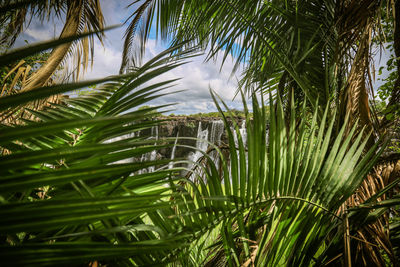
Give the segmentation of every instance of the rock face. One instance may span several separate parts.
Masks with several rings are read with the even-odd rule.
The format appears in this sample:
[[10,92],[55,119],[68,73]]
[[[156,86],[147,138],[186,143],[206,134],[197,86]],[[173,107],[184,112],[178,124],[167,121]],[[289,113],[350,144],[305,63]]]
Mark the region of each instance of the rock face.
[[[166,158],[178,158],[196,160],[201,156],[201,153],[192,149],[183,146],[195,147],[204,151],[206,151],[209,145],[209,142],[219,145],[228,143],[222,119],[209,117],[203,118],[196,118],[188,116],[180,116],[178,117],[169,117],[167,121],[162,123],[160,126],[149,129],[140,133],[141,136],[151,136],[156,139],[171,138],[179,137],[179,145],[174,148],[165,148],[159,151],[159,157]],[[238,119],[240,125],[242,125],[242,119]],[[166,118],[158,118],[162,120]]]
[[[210,117],[202,118],[198,118],[187,116],[181,116],[177,117],[160,117],[155,119],[163,122],[157,126],[134,132],[109,139],[105,143],[115,142],[134,137],[150,141],[150,145],[154,139],[154,144],[172,144],[162,149],[145,153],[141,157],[127,158],[119,161],[118,163],[124,163],[152,161],[158,159],[168,159],[189,160],[188,166],[186,163],[176,163],[176,166],[184,166],[187,168],[192,168],[193,162],[197,162],[203,155],[203,152],[207,152],[208,156],[213,160],[216,165],[219,165],[219,161],[218,152],[209,150],[213,144],[220,146],[225,146],[228,142],[224,123],[221,118],[214,118]],[[247,140],[245,124],[243,118],[234,118],[240,127],[240,133],[245,146]],[[138,171],[140,173],[152,172],[157,168],[166,166],[152,166]],[[232,121],[228,120],[229,127],[232,127]],[[167,167],[174,167],[172,161]],[[234,136],[236,144],[236,136]]]

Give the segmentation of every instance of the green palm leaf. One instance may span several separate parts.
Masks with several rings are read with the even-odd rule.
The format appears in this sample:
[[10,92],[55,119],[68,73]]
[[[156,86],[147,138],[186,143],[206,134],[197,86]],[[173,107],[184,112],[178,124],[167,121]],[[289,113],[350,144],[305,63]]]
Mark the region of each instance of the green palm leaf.
[[[0,214],[3,219],[0,223],[0,235],[6,238],[1,250],[5,257],[4,262],[11,262],[15,265],[50,265],[69,262],[87,262],[101,259],[132,264],[146,265],[169,260],[176,248],[186,245],[188,238],[187,233],[173,237],[168,234],[176,231],[181,226],[169,226],[174,211],[170,208],[177,201],[172,201],[174,190],[165,185],[174,182],[176,169],[158,170],[152,173],[139,173],[145,168],[167,165],[170,160],[144,161],[138,160],[150,152],[172,145],[164,140],[154,141],[135,133],[157,126],[161,121],[154,120],[153,111],[167,107],[167,105],[138,110],[139,106],[163,95],[161,91],[171,86],[176,80],[150,83],[153,79],[166,72],[181,65],[183,60],[190,56],[193,50],[167,57],[176,47],[160,54],[142,66],[127,74],[93,81],[47,87],[6,97],[0,100],[3,111],[22,106],[29,101],[98,84],[103,84],[88,95],[66,98],[62,104],[54,104],[40,111],[25,109],[35,116],[35,120],[25,120],[22,125],[2,126],[0,141],[2,149],[8,149],[12,153],[1,157],[1,199]],[[114,260],[121,255],[128,257],[135,256],[134,260]],[[53,247],[46,240],[61,240]],[[72,252],[85,249],[89,252],[84,255]],[[159,240],[159,232],[167,238]],[[153,229],[163,229],[153,233]]]
[[[234,126],[231,131],[228,119],[224,117],[229,141],[229,168],[224,164],[222,174],[215,173],[217,169],[210,161],[203,174],[205,181],[199,178],[199,184],[188,183],[189,191],[199,211],[207,211],[197,224],[208,222],[222,222],[221,237],[223,241],[220,245],[224,248],[226,257],[220,259],[230,265],[242,264],[251,259],[257,266],[296,265],[304,265],[313,264],[329,243],[327,237],[340,230],[343,223],[339,210],[342,204],[357,188],[382,151],[376,152],[378,144],[360,159],[366,141],[361,142],[362,132],[355,137],[353,133],[346,137],[341,134],[331,142],[333,122],[325,127],[328,110],[326,110],[320,126],[316,124],[317,113],[313,113],[311,126],[307,128],[305,118],[296,129],[294,105],[289,124],[286,124],[282,107],[279,101],[274,105],[270,105],[270,116],[269,137],[266,138],[266,122],[265,107],[258,104],[257,98],[253,96],[253,119],[247,111],[246,124],[248,142],[245,147],[238,125],[233,121]],[[194,216],[189,214],[192,224],[196,222]],[[216,106],[222,111],[217,101]],[[228,162],[224,157],[222,162]]]

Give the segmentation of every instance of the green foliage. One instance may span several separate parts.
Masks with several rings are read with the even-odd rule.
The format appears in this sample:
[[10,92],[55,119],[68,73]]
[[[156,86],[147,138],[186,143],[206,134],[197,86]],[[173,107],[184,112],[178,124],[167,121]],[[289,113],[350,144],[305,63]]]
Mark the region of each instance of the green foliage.
[[[223,114],[225,116],[233,115],[233,117],[242,118],[244,118],[246,115],[244,111],[242,110],[233,109],[229,111],[231,112],[221,112],[223,113],[218,112],[200,113],[191,114],[185,115],[180,115],[183,116],[188,116],[198,118],[222,118]],[[269,108],[267,106],[266,108],[266,112],[269,112]],[[252,116],[252,112],[250,112],[249,115]],[[171,114],[170,116],[176,116]]]
[[190,114],[189,116],[197,118],[219,118],[221,117],[220,113],[216,112],[203,113],[199,112],[201,113]]
[[158,110],[151,106],[145,105],[141,106],[136,110],[140,111],[144,111],[146,115],[151,115],[153,117],[158,117],[162,116],[162,113],[158,111]]
[[377,100],[375,99],[371,105],[373,105],[375,107],[376,111],[379,114],[377,115],[382,115],[385,110],[386,106],[386,103],[383,101]]
[[[389,73],[387,77],[383,78],[377,78],[384,83],[377,90],[379,98],[385,101],[389,100],[390,96],[391,96],[394,89],[395,83],[398,78],[397,65],[395,55],[394,57],[393,44],[387,46],[388,51],[390,51],[391,55],[390,59],[387,62],[386,67],[382,67],[379,70],[379,75],[381,75],[384,68],[386,68],[387,72]],[[392,120],[392,121],[396,118],[400,116],[400,105],[398,104],[387,108],[385,112],[385,116],[387,120]]]
[[[256,96],[252,96],[251,113],[244,99],[243,112],[231,110],[213,93],[212,97],[225,124],[228,146],[223,148],[214,147],[219,161],[213,161],[214,157],[205,153],[185,178],[180,175],[181,168],[168,168],[169,160],[144,160],[148,154],[174,144],[163,144],[136,133],[159,124],[153,117],[162,107],[142,106],[163,94],[162,90],[175,81],[167,80],[152,84],[152,80],[181,65],[195,50],[182,50],[182,45],[176,45],[127,74],[91,81],[45,87],[0,98],[0,117],[30,102],[50,96],[96,85],[92,92],[68,99],[63,104],[52,104],[43,110],[24,110],[35,115],[36,120],[25,120],[23,125],[1,125],[0,144],[3,153],[0,158],[0,251],[1,263],[6,266],[28,266],[87,265],[95,261],[100,265],[115,266],[190,265],[239,266],[247,265],[262,266],[323,266],[339,255],[348,253],[343,250],[344,236],[350,238],[361,227],[375,221],[392,207],[400,204],[399,198],[377,201],[378,197],[398,183],[399,178],[378,194],[372,196],[359,207],[341,211],[346,200],[355,192],[386,146],[379,141],[369,150],[365,149],[368,138],[363,137],[363,132],[355,133],[357,124],[347,131],[347,120],[342,127],[335,129],[335,112],[331,112],[327,95],[322,96],[325,108],[317,105],[318,89],[310,88],[300,114],[309,114],[309,102],[313,108],[311,120],[308,116],[298,116],[298,103],[294,101],[296,94],[292,94],[290,99],[273,101],[271,94],[269,106],[259,103]],[[295,39],[302,33],[295,31],[289,34],[299,45],[299,54],[290,54],[296,60],[297,66],[292,67],[285,49],[270,47],[275,56],[283,55],[281,64],[305,90],[320,72],[308,72],[309,76],[302,77],[303,55],[312,54],[309,63],[320,63],[313,51],[316,39]],[[0,65],[3,66],[63,42],[60,40],[0,55]],[[263,47],[257,41],[271,43],[277,36],[272,33],[273,39],[247,40],[243,49]],[[229,5],[222,9],[211,9],[210,15],[232,16]],[[237,2],[250,13],[249,19],[257,18],[257,11],[245,1]],[[292,10],[268,10],[289,17]],[[246,132],[238,125],[240,115],[244,117]],[[270,59],[263,58],[263,69],[270,68]],[[316,30],[311,24],[307,36],[313,36]],[[281,31],[294,30],[281,22]],[[253,62],[255,69],[248,72],[254,76],[259,62]],[[248,22],[239,25],[240,29],[248,29]],[[304,40],[310,40],[305,43],[304,54],[300,54]],[[347,218],[349,225],[350,237],[346,233]],[[218,29],[225,29],[224,24],[216,24]],[[216,25],[205,24],[206,29]],[[230,26],[227,30],[235,35]]]
[[[344,127],[329,146],[333,122],[327,122],[327,109],[321,125],[316,124],[317,115],[315,111],[310,129],[303,118],[297,131],[294,113],[294,109],[292,105],[289,126],[285,122],[284,113],[280,102],[270,106],[270,126],[268,139],[265,138],[266,116],[264,109],[258,105],[257,99],[253,98],[253,120],[246,110],[247,148],[243,143],[238,124],[233,131],[228,126],[230,167],[224,166],[222,177],[224,183],[220,183],[211,170],[207,177],[207,193],[201,193],[209,196],[210,201],[209,206],[232,209],[229,217],[222,226],[222,242],[218,243],[219,249],[230,248],[224,252],[226,257],[218,262],[224,265],[240,265],[252,255],[255,266],[306,266],[313,264],[315,260],[321,264],[330,260],[325,253],[334,240],[327,240],[325,236],[334,235],[342,236],[340,227],[332,227],[343,223],[342,219],[336,216],[337,211],[344,202],[357,188],[379,154],[374,155],[375,148],[358,161],[366,142],[362,142],[361,134],[351,143],[354,126],[350,136],[344,137]],[[218,204],[220,194],[225,195],[226,205]],[[252,242],[257,242],[257,248],[250,249]],[[229,123],[224,116],[225,124]],[[328,129],[324,131],[316,129]]]
[[[395,83],[398,78],[397,65],[397,61],[400,60],[396,58],[394,48],[394,17],[392,12],[390,12],[386,9],[382,9],[382,17],[384,18],[381,25],[383,33],[385,40],[375,40],[376,45],[383,43],[385,51],[389,56],[389,58],[386,63],[386,66],[382,66],[378,71],[378,81],[381,81],[383,84],[377,89],[377,93],[380,99],[387,102],[392,94],[394,89]],[[393,105],[395,106],[388,107],[383,114],[387,120],[392,121],[400,116],[400,105]],[[382,77],[383,72],[387,76]]]
[[386,49],[390,52],[390,57],[386,64],[386,67],[381,67],[378,72],[378,75],[381,75],[385,68],[389,74],[387,77],[383,78],[379,78],[377,79],[383,82],[385,82],[380,86],[377,91],[380,99],[384,101],[388,99],[390,96],[393,90],[395,82],[397,78],[397,72],[396,59],[394,55],[393,46],[391,43],[390,45],[388,45]]
[[[24,60],[26,64],[31,66],[32,68],[30,72],[31,73],[39,68],[47,59],[49,55],[49,53],[47,52],[40,52],[42,53],[35,54],[28,57],[24,58]],[[9,65],[7,66],[2,66],[0,69],[0,77],[2,81],[4,81],[4,77],[8,74],[11,69],[12,69],[13,65]]]
[[188,127],[192,128],[196,128],[196,123],[192,122],[189,122],[185,125]]
[[[152,79],[181,65],[179,59],[167,57],[174,48],[161,54],[131,73],[101,80],[54,86],[0,98],[0,111],[5,111],[28,102],[62,92],[67,92],[108,81],[96,88],[94,93],[65,100],[65,105],[53,105],[41,111],[28,110],[39,120],[26,121],[24,125],[2,126],[0,145],[12,153],[0,157],[0,216],[1,256],[3,264],[17,266],[35,265],[86,264],[97,260],[101,265],[120,266],[146,266],[158,264],[165,265],[171,262],[183,265],[198,265],[209,261],[238,266],[251,259],[256,266],[297,265],[304,266],[318,262],[322,264],[330,260],[328,252],[333,248],[340,252],[343,223],[341,218],[336,215],[343,202],[354,192],[379,155],[375,153],[379,143],[364,156],[362,152],[366,142],[362,140],[362,134],[343,136],[344,126],[338,137],[332,137],[332,122],[327,122],[327,109],[321,125],[317,125],[317,111],[310,125],[301,119],[297,129],[294,106],[291,106],[290,123],[286,124],[281,102],[271,103],[269,110],[253,96],[252,115],[243,101],[247,133],[247,146],[237,123],[235,110],[223,112],[214,95],[214,99],[226,127],[229,142],[228,153],[223,153],[217,148],[221,163],[219,167],[206,153],[203,168],[192,170],[195,181],[181,177],[177,169],[160,168],[152,172],[142,172],[144,168],[167,165],[170,160],[138,161],[143,155],[173,144],[157,144],[143,136],[135,136],[136,132],[157,125],[157,121],[149,120],[158,107],[138,107],[161,95],[160,91],[173,81],[165,81],[149,85]],[[233,119],[233,130],[229,127],[232,122],[227,120],[226,113]],[[356,216],[357,220],[370,214],[365,212]],[[192,51],[176,55],[183,59]],[[266,131],[268,119],[271,123],[268,137]],[[357,221],[354,229],[362,225]],[[326,240],[328,234],[335,238]],[[256,249],[251,245],[257,241]],[[391,207],[386,202],[384,208]]]
[[88,95],[92,93],[96,92],[97,85],[92,85],[85,88],[79,90],[75,90],[73,93],[76,95],[81,96]]
[[388,145],[388,149],[396,153],[400,153],[400,141],[394,141],[389,147]]
[[[15,266],[67,264],[99,260],[111,264],[133,264],[146,265],[167,259],[175,248],[185,245],[185,240],[168,236],[169,231],[161,226],[162,220],[157,218],[156,213],[162,207],[170,208],[171,203],[167,201],[173,192],[163,185],[169,180],[173,182],[175,170],[161,170],[150,173],[139,173],[144,169],[165,164],[167,161],[132,160],[142,158],[145,154],[170,145],[154,145],[154,140],[146,140],[145,136],[135,138],[135,132],[158,125],[157,121],[149,120],[158,107],[138,109],[140,105],[158,97],[163,87],[175,81],[165,81],[150,85],[146,84],[153,78],[179,66],[181,62],[166,57],[171,51],[166,51],[133,72],[125,75],[106,78],[101,80],[54,86],[0,98],[0,111],[4,112],[34,100],[104,82],[91,94],[68,99],[62,104],[53,104],[42,111],[26,110],[37,117],[32,121],[25,121],[25,125],[1,126],[0,144],[3,154],[0,161],[0,194],[1,198],[0,213],[0,228],[2,264]],[[157,239],[161,236],[166,238],[160,243]],[[152,224],[146,226],[145,220]],[[7,53],[0,58],[7,58]],[[184,58],[186,54],[177,55]]]
[[[203,113],[191,114],[190,116],[201,118],[203,117],[205,118],[209,117],[214,118],[221,118],[222,116],[223,115],[219,112],[210,112],[208,113]],[[234,109],[233,109],[229,112],[231,113],[225,112],[224,115],[232,114],[234,117],[245,117],[245,113],[246,112]]]

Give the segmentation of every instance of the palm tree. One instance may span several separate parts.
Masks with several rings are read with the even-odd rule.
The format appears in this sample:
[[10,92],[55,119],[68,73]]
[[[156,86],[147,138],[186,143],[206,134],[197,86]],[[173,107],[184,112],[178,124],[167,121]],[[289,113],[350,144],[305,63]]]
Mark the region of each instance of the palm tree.
[[[302,103],[307,103],[311,108],[319,110],[318,120],[322,119],[324,111],[329,103],[331,110],[336,109],[334,131],[336,136],[344,124],[348,115],[350,122],[347,127],[346,135],[358,120],[358,133],[365,127],[365,133],[373,131],[366,147],[371,148],[377,138],[389,130],[388,120],[380,119],[370,107],[369,95],[373,95],[371,84],[371,65],[372,39],[383,38],[379,25],[382,18],[382,9],[386,8],[395,14],[400,13],[398,1],[353,1],[349,0],[299,1],[229,1],[225,0],[211,1],[168,1],[144,0],[133,15],[127,30],[122,69],[129,64],[129,57],[135,52],[139,58],[154,22],[162,38],[175,42],[188,41],[209,49],[209,59],[221,53],[225,60],[230,53],[236,57],[236,67],[245,62],[243,75],[240,86],[249,92],[258,91],[264,94],[272,93],[274,97],[280,96],[284,105],[286,121],[288,124],[292,94],[299,117]],[[388,185],[392,180],[383,178],[385,172],[396,169],[396,160],[384,161],[376,168],[382,170],[370,174],[368,181],[360,189],[361,195],[357,193],[356,199],[363,201],[365,196],[376,193],[375,188],[379,189]],[[389,236],[382,225],[387,225],[387,221],[378,227],[373,238],[386,237],[379,242],[390,251]],[[396,108],[400,87],[395,86],[387,110]],[[141,49],[132,50],[135,35],[139,35]],[[368,234],[360,232],[358,238],[365,240],[364,244],[373,240]],[[353,205],[360,202],[353,199],[347,203]],[[393,26],[398,30],[400,23],[395,21]],[[398,48],[400,38],[395,39]],[[381,166],[388,166],[384,172]],[[333,119],[332,112],[327,115]],[[375,250],[370,247],[365,250]],[[400,32],[395,30],[395,35]]]
[[[374,195],[363,207],[341,215],[339,211],[348,197],[353,193],[377,159],[383,148],[375,154],[378,144],[359,161],[368,139],[362,140],[362,133],[358,134],[355,142],[350,145],[356,126],[346,138],[344,126],[329,149],[334,121],[327,122],[327,108],[319,126],[317,110],[312,116],[310,126],[306,119],[301,120],[297,134],[294,101],[292,102],[289,126],[285,124],[285,115],[281,104],[270,105],[270,126],[268,139],[266,135],[266,109],[253,98],[253,115],[252,119],[244,101],[247,127],[248,145],[246,150],[238,125],[234,122],[235,131],[226,126],[229,142],[229,157],[225,158],[221,152],[222,174],[209,157],[201,171],[193,175],[202,175],[197,184],[178,175],[178,169],[161,169],[152,173],[138,173],[137,171],[148,166],[167,164],[169,161],[147,162],[132,162],[128,160],[161,147],[154,147],[153,142],[136,136],[134,132],[156,125],[154,120],[145,121],[150,111],[161,107],[133,110],[131,109],[157,96],[160,88],[168,86],[171,80],[147,86],[145,82],[180,65],[167,57],[174,47],[127,75],[31,91],[0,99],[2,110],[39,98],[109,80],[113,80],[92,94],[67,100],[66,105],[55,105],[40,111],[32,111],[40,120],[26,121],[26,125],[10,127],[3,126],[0,136],[0,145],[13,153],[1,157],[1,195],[4,200],[0,207],[1,256],[4,264],[18,266],[87,263],[134,266],[174,263],[197,265],[194,259],[205,261],[199,264],[258,265],[278,264],[293,265],[323,264],[332,260],[332,255],[341,251],[343,230],[353,231],[362,226],[372,213],[368,211],[378,207],[387,210],[386,202],[373,203]],[[213,250],[202,258],[189,253],[212,243]],[[214,239],[208,239],[215,230],[221,234]],[[216,101],[226,124],[227,119]],[[389,205],[398,204],[397,199]],[[111,139],[119,136],[125,139]]]
[[[157,29],[163,39],[171,38],[173,42],[190,41],[209,49],[209,59],[221,51],[224,58],[230,53],[236,57],[237,68],[241,62],[246,63],[242,80],[243,88],[253,88],[264,93],[270,92],[281,96],[287,109],[290,105],[290,93],[294,92],[297,105],[306,98],[314,108],[318,100],[321,115],[328,102],[338,110],[336,132],[343,124],[346,114],[350,115],[351,122],[360,121],[360,129],[364,126],[373,131],[375,136],[380,136],[379,122],[371,113],[368,96],[371,91],[371,41],[374,36],[381,34],[379,26],[381,13],[385,3],[389,5],[392,1],[358,0],[290,1],[241,1],[237,0],[197,1],[169,1],[143,0],[133,15],[126,33],[122,70],[129,62],[132,53],[140,54],[144,49],[131,50],[138,43],[134,38],[138,35],[143,47],[149,35],[153,21],[157,23]],[[393,12],[398,12],[393,5]],[[373,143],[371,138],[369,146]]]
[[[1,156],[1,193],[2,198],[1,211],[4,221],[0,222],[1,249],[0,254],[8,257],[2,264],[20,266],[33,264],[38,266],[62,263],[78,263],[100,260],[116,265],[132,265],[133,261],[141,265],[155,264],[156,260],[164,261],[183,244],[184,234],[175,238],[167,233],[170,228],[162,229],[163,220],[156,217],[159,212],[171,210],[171,202],[165,200],[174,193],[163,184],[175,181],[175,169],[160,169],[152,173],[138,172],[144,168],[166,165],[170,160],[149,161],[141,159],[143,155],[172,144],[166,143],[154,145],[154,141],[135,133],[156,126],[160,123],[152,119],[155,112],[165,106],[136,109],[142,104],[161,96],[161,91],[169,87],[174,80],[149,84],[155,77],[179,66],[187,53],[178,54],[179,58],[166,57],[171,51],[167,50],[140,67],[132,70],[129,74],[73,84],[44,87],[0,98],[0,111],[4,112],[16,106],[25,106],[29,102],[96,84],[104,84],[89,95],[64,99],[60,105],[54,103],[40,111],[24,109],[34,115],[34,120],[25,120],[23,125],[1,125],[0,144],[2,150],[7,149],[10,153]],[[13,54],[23,54],[33,49],[28,47]],[[0,57],[2,61],[11,57],[7,54]],[[151,226],[148,220],[154,220],[155,224]],[[12,212],[16,212],[22,216],[14,216]]]
[[[22,1],[8,0],[2,2],[2,11],[0,17],[2,25],[0,44],[8,46],[11,46],[23,29],[26,20],[29,16],[33,16],[42,20],[49,19],[52,12],[60,19],[65,12],[65,21],[63,29],[60,35],[61,39],[69,38],[78,34],[83,34],[94,31],[101,42],[103,37],[104,21],[99,1],[98,0],[58,1],[49,1],[45,0],[33,1]],[[77,67],[71,72],[73,80],[78,80],[81,69],[85,70],[88,67],[89,57],[93,57],[94,49],[94,40],[93,35],[86,35],[82,38],[74,39],[74,42],[65,42],[53,48],[46,61],[33,71],[31,66],[25,65],[23,61],[16,64],[16,62],[9,62],[10,66],[15,73],[26,73],[23,75],[16,75],[20,80],[22,87],[17,90],[30,90],[54,83],[54,75],[67,61],[67,55],[73,55],[73,60]],[[0,118],[3,123],[13,123],[25,118],[32,119],[32,116],[20,110],[15,110]],[[28,108],[37,110],[42,108],[47,105],[47,102],[61,102],[62,95],[53,95],[48,99],[44,99],[29,104]],[[12,83],[7,90],[2,90],[8,93],[12,93],[16,91],[15,83]],[[70,76],[65,73],[64,78]],[[66,73],[69,68],[65,68]]]
[[[2,2],[2,8],[8,12],[1,12],[0,20],[3,28],[1,39],[1,43],[9,46],[13,44],[16,38],[23,29],[25,21],[28,16],[34,16],[42,20],[49,19],[51,12],[60,18],[65,12],[65,20],[63,29],[59,38],[64,38],[87,32],[96,31],[98,39],[102,40],[104,34],[99,31],[104,29],[104,20],[99,0],[80,0],[74,1],[70,0],[62,1],[49,1],[45,0],[35,1],[22,1],[8,0]],[[65,43],[53,49],[50,55],[43,66],[32,74],[27,80],[24,90],[31,90],[42,86],[46,84],[54,73],[61,65],[69,53],[73,55],[76,65],[75,75],[73,76],[77,81],[81,68],[81,64],[85,70],[89,61],[89,55],[93,58],[93,41],[94,43],[93,34],[80,39],[74,43]]]
[[[348,266],[358,258],[354,248],[356,233],[365,226],[375,222],[392,207],[400,204],[398,197],[382,201],[381,196],[398,184],[399,178],[375,194],[366,197],[362,205],[348,208],[346,202],[359,187],[384,150],[385,144],[379,141],[369,148],[368,125],[361,130],[359,124],[348,126],[349,117],[339,126],[340,111],[334,98],[313,96],[313,87],[306,95],[304,86],[314,81],[305,70],[289,62],[293,57],[278,57],[287,47],[279,48],[263,36],[245,42],[269,45],[264,60],[282,68],[281,73],[269,68],[269,63],[260,66],[263,72],[276,74],[283,84],[275,100],[270,92],[269,119],[263,102],[259,103],[252,93],[252,115],[244,100],[248,141],[246,145],[232,113],[233,130],[216,95],[212,95],[224,121],[229,143],[225,152],[216,147],[222,166],[217,166],[205,152],[191,176],[200,176],[194,181],[180,176],[180,168],[167,169],[169,160],[139,162],[134,159],[154,150],[171,144],[164,142],[154,146],[154,142],[135,133],[158,124],[149,118],[163,106],[137,110],[139,105],[161,95],[161,89],[170,86],[173,80],[151,84],[152,79],[180,65],[196,49],[182,49],[186,43],[172,47],[141,66],[137,66],[126,74],[101,80],[43,87],[0,98],[0,112],[5,112],[35,100],[95,84],[106,83],[91,94],[64,100],[63,104],[53,104],[40,111],[25,109],[36,117],[32,120],[24,120],[22,125],[1,125],[0,146],[12,153],[0,156],[0,255],[4,264],[13,266],[71,264],[125,266],[174,265],[187,266],[224,264],[232,266],[323,265],[342,263]],[[0,66],[47,48],[39,45],[0,56]],[[312,39],[307,53],[297,57],[299,64],[309,71],[317,60],[308,61],[320,43]],[[249,65],[247,79],[254,78],[260,85],[259,90],[266,90],[267,81]],[[213,12],[219,9],[207,9],[208,1],[187,12]],[[227,30],[215,22],[199,30],[212,31],[212,26],[222,33]],[[233,3],[227,2],[226,9],[218,15],[235,16],[239,21],[241,13],[226,13]],[[161,167],[151,173],[138,172],[149,166]],[[385,255],[396,265],[396,258],[388,250]],[[302,94],[305,99],[301,104],[294,98]],[[265,10],[287,15],[285,10]],[[253,10],[244,4],[240,10]],[[213,35],[210,41],[218,41],[218,35]],[[267,136],[267,120],[271,124]],[[203,23],[207,22],[194,20],[189,23]]]

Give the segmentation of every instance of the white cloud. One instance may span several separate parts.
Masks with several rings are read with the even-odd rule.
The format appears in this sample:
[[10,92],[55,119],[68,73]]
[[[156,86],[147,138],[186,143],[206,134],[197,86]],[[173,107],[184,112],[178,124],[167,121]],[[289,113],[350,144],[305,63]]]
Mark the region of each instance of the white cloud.
[[[205,56],[193,58],[190,63],[175,69],[157,78],[152,82],[157,82],[168,79],[183,78],[169,91],[176,90],[186,90],[186,91],[169,96],[164,97],[154,102],[154,104],[162,104],[176,102],[181,103],[176,108],[175,113],[191,113],[215,111],[215,108],[209,93],[209,88],[212,88],[218,94],[233,108],[241,108],[240,98],[231,103],[236,91],[236,77],[241,73],[237,73],[231,78],[231,72],[234,65],[232,61],[232,57],[228,57],[223,68],[220,70],[222,56],[215,61],[204,63]],[[111,30],[106,32],[105,47],[101,46],[99,41],[95,38],[95,52],[93,69],[88,71],[84,77],[86,79],[102,78],[106,76],[118,74],[121,62],[124,33],[126,26]],[[33,18],[29,26],[18,39],[15,46],[25,45],[24,40],[28,40],[30,43],[45,40],[51,39],[59,35],[63,27],[63,15],[60,19],[56,18],[52,18],[48,21],[40,22],[37,18]],[[122,23],[134,12],[136,6],[127,7],[133,0],[125,0],[113,1],[101,0],[101,5],[107,26]],[[161,44],[157,44],[154,40],[149,40],[146,51],[146,60],[156,55],[167,47]],[[380,66],[385,66],[389,56],[387,53],[382,53],[382,60],[379,60],[379,56],[374,56],[378,70]],[[373,84],[375,91],[383,82],[379,80],[375,80]],[[387,78],[388,72],[384,71],[380,78]]]
[[[231,102],[235,95],[236,89],[236,81],[235,77],[231,78],[231,73],[234,65],[233,58],[228,58],[220,72],[222,59],[218,58],[216,61],[204,62],[206,56],[198,56],[200,57],[191,58],[189,62],[153,79],[150,83],[155,83],[163,81],[181,78],[173,87],[166,90],[169,92],[184,91],[163,97],[153,101],[149,104],[156,105],[161,105],[169,103],[179,103],[173,107],[173,113],[178,114],[186,114],[217,111],[211,97],[209,90],[210,88],[216,92],[230,107],[241,109],[241,100],[239,98]],[[122,54],[122,40],[116,37],[112,38],[108,38],[111,42],[102,48],[97,41],[95,48],[94,69],[85,75],[85,79],[102,78],[109,75],[113,75],[118,73],[121,62]],[[167,48],[151,38],[147,43],[144,63]],[[237,77],[240,74],[236,73]]]
[[232,103],[231,102],[235,94],[236,86],[234,79],[230,79],[233,64],[229,60],[220,73],[219,69],[221,63],[218,59],[217,62],[204,62],[205,57],[204,56],[193,59],[193,61],[177,68],[162,76],[156,78],[156,81],[166,79],[182,78],[179,82],[179,84],[170,90],[186,90],[183,92],[178,93],[173,96],[176,102],[179,102],[174,113],[192,113],[216,111],[216,110],[209,91],[210,88],[216,92],[222,99],[233,107],[238,108],[240,99],[236,100]]
[[94,61],[93,68],[88,70],[88,71],[84,76],[85,79],[103,78],[107,76],[114,75],[118,73],[121,62],[122,57],[122,53],[116,49],[107,45],[103,47],[98,40],[95,42],[94,57]]
[[[178,102],[173,113],[182,114],[216,111],[208,89],[211,88],[227,102],[231,102],[236,90],[235,78],[230,79],[233,66],[232,58],[227,59],[224,66],[220,72],[221,58],[219,58],[215,61],[204,63],[205,56],[198,56],[200,57],[192,58],[190,62],[154,79],[152,83],[163,81],[170,79],[183,78],[176,82],[176,86],[168,90],[169,92],[181,90],[186,91],[171,95],[155,100],[150,104],[158,105]],[[95,37],[94,61],[93,70],[89,69],[83,77],[87,79],[103,78],[110,75],[118,74],[121,63],[124,33],[126,26],[107,31],[103,47]],[[51,39],[55,36],[58,36],[63,26],[63,20],[53,19],[49,22],[42,23],[36,19],[33,20],[20,39],[28,39],[29,42],[34,42]],[[115,1],[108,1],[102,0],[101,4],[103,12],[107,25],[113,25],[124,22],[127,17],[134,11],[134,7],[125,8],[132,2],[131,0]],[[156,55],[167,47],[159,43],[152,39],[147,42],[145,61]],[[240,100],[236,100],[228,105],[237,109],[241,107]]]

